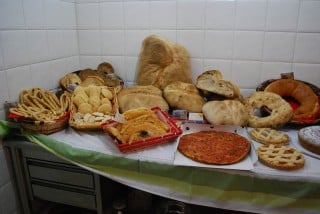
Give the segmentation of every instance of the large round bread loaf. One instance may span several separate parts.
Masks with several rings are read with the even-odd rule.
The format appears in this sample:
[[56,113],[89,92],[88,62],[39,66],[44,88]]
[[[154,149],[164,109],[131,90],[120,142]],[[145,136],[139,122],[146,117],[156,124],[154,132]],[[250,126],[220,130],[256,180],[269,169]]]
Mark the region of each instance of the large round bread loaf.
[[266,92],[272,92],[277,94],[281,96],[282,97],[291,97],[295,99],[295,100],[299,102],[299,106],[298,108],[294,110],[293,114],[292,119],[309,118],[315,117],[317,114],[319,110],[319,101],[318,97],[309,86],[300,81],[291,79],[279,79],[269,84],[265,89]]
[[125,111],[142,107],[149,108],[155,107],[159,107],[163,110],[168,110],[169,108],[168,104],[162,95],[162,91],[158,88],[154,86],[150,85],[146,86],[139,86],[135,85],[137,86],[132,86],[125,88],[122,89],[117,96],[119,105],[119,109],[121,113],[125,112]]
[[248,121],[248,112],[244,105],[239,101],[235,100],[225,100],[221,101],[210,101],[203,105],[202,111],[205,117],[208,122],[214,125],[238,125],[243,126],[247,125]]
[[202,111],[202,107],[205,103],[204,99],[200,94],[197,88],[193,85],[194,84],[177,81],[166,86],[163,91],[164,98],[165,98],[171,108],[176,109],[181,109],[186,110],[190,112],[200,112]]

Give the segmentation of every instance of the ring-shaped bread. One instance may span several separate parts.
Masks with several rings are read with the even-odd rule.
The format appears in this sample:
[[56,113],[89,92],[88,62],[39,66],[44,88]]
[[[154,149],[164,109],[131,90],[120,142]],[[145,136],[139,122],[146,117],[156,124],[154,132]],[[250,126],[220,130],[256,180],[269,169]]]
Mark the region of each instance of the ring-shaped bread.
[[[268,92],[255,92],[249,96],[245,101],[245,105],[249,112],[249,121],[248,125],[251,127],[260,128],[275,128],[280,127],[287,123],[291,118],[293,114],[293,110],[289,103],[285,101],[282,97],[274,93]],[[270,114],[268,116],[262,117],[255,115],[255,109],[261,109],[262,107],[266,107],[270,110]]]
[[280,79],[271,83],[266,87],[264,91],[276,93],[282,97],[291,97],[295,99],[295,100],[299,102],[299,107],[294,110],[292,118],[294,120],[302,118],[311,118],[316,116],[319,110],[319,101],[318,97],[310,87],[306,84],[300,81],[291,79]]

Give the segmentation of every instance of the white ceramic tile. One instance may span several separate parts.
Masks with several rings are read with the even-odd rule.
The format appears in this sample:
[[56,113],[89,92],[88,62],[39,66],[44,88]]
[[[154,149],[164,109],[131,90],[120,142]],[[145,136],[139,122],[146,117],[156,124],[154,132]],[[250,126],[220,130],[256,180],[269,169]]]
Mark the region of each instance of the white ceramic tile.
[[320,21],[319,23],[320,17],[320,1],[301,1],[300,13],[298,25],[298,31],[305,32],[320,32]]
[[97,3],[91,3],[89,4],[76,4],[77,16],[77,25],[78,29],[95,29],[99,28],[99,4]]
[[222,74],[224,79],[231,79],[232,68],[231,65],[232,65],[231,60],[223,60],[211,59],[208,59],[204,60],[204,68],[203,73],[204,71],[213,70],[219,70]]
[[293,57],[294,48],[295,40],[295,33],[272,32],[267,32],[265,35],[263,58],[266,61],[283,61],[287,62],[292,61]]
[[264,33],[260,31],[237,31],[236,33],[235,31],[234,44],[234,58],[237,59],[258,60],[260,60],[262,56],[263,45]]
[[81,54],[79,58],[80,62],[80,69],[90,68],[93,69],[97,68],[97,67],[102,61],[101,56],[81,56]]
[[1,0],[0,13],[0,29],[23,29],[25,26],[25,22],[23,14],[23,11],[22,0],[18,0],[12,1],[14,0]]
[[266,12],[266,10],[267,4],[265,0],[249,0],[245,1],[239,1],[237,2],[236,15],[236,29],[243,30],[263,30],[265,26]]
[[138,55],[140,52],[141,46],[144,39],[148,36],[149,36],[149,31],[147,30],[126,30],[125,33],[125,54],[128,56],[138,56]]
[[190,61],[192,80],[194,84],[195,82],[197,77],[202,73],[203,67],[203,59],[199,58],[191,58]]
[[9,87],[9,98],[11,102],[13,101],[17,101],[18,99],[19,94],[21,90],[28,89],[34,86],[32,80],[29,66],[20,66],[22,67],[18,67],[10,69],[9,69],[6,71],[7,75],[7,83]]
[[44,29],[45,25],[45,14],[44,10],[43,1],[41,0],[23,0],[24,14],[25,18],[26,26],[28,29]]
[[235,83],[239,88],[248,89],[254,89],[260,84],[260,80],[261,66],[262,68],[261,62],[247,61],[233,61],[232,66],[232,77],[231,81]]
[[197,29],[202,28],[204,27],[205,13],[205,1],[203,0],[178,0],[177,5],[177,28],[180,29]]
[[76,12],[75,4],[73,3],[61,1],[61,16],[63,20],[63,28],[66,29],[76,29],[77,22],[76,21]]
[[266,25],[266,29],[272,31],[295,31],[297,26],[298,15],[299,11],[299,0],[269,0],[268,3],[268,9]]
[[176,2],[174,1],[151,1],[150,4],[150,24],[151,28],[170,29],[176,29],[177,22],[176,11]]
[[46,30],[28,30],[27,32],[27,36],[28,50],[30,63],[35,63],[47,60],[49,57],[49,51],[48,47],[47,34]]
[[51,68],[49,72],[50,72],[50,77],[53,81],[51,88],[53,88],[54,89],[59,87],[59,79],[66,74],[70,72],[71,71],[67,70],[67,62],[65,58],[61,59],[59,59],[50,61],[51,64],[50,67]]
[[80,70],[80,67],[79,56],[72,56],[70,57],[69,57],[65,59],[66,61],[66,71],[68,71],[68,73],[71,72]]
[[195,58],[202,57],[203,55],[203,53],[204,31],[200,30],[181,30],[177,32],[177,43],[181,45],[187,49],[190,55],[190,57]]
[[124,31],[122,30],[103,30],[101,31],[102,51],[102,55],[123,55],[124,53],[124,46],[125,42],[124,37]]
[[262,65],[262,69],[261,73],[260,82],[262,82],[269,79],[277,79],[281,77],[281,73],[287,73],[292,72],[292,65],[291,63],[275,62],[263,62]]
[[3,54],[2,51],[3,53],[2,49],[3,51],[2,44],[2,38],[1,40],[2,36],[1,37],[2,32],[0,30],[0,70],[3,70],[5,67],[3,59]]
[[169,30],[155,29],[151,29],[150,31],[150,35],[151,34],[167,39],[172,42],[176,42],[177,40],[177,32],[179,31],[173,30]]
[[102,29],[107,28],[123,29],[124,25],[124,12],[123,3],[121,2],[102,2],[104,3],[100,3],[100,13],[99,11],[100,17],[100,26]]
[[223,30],[226,29],[230,30],[233,29],[235,20],[235,16],[236,2],[234,1],[208,1],[206,7],[206,28],[211,29],[219,29]]
[[145,1],[140,1],[142,2],[124,2],[124,8],[125,24],[125,28],[128,29],[132,29],[136,28],[147,29],[149,26],[149,2]]
[[126,77],[126,73],[125,66],[124,56],[103,56],[101,62],[109,62],[113,67],[115,71],[116,76],[117,75],[125,81]]
[[53,29],[62,28],[63,26],[63,21],[64,23],[63,17],[61,13],[61,9],[60,0],[53,0],[47,1],[49,0],[44,0],[44,9],[45,13],[46,27],[49,29]]
[[53,69],[51,66],[50,60],[49,62],[46,62],[38,63],[30,65],[30,71],[32,79],[32,85],[35,87],[39,87],[43,89],[52,89],[53,85],[53,76],[52,78]]
[[135,82],[136,67],[137,65],[138,57],[125,57],[125,64],[126,76],[125,80],[129,82]]
[[26,32],[23,30],[19,30],[17,31],[2,31],[1,34],[2,46],[3,50],[2,51],[5,68],[11,68],[27,64],[29,61],[29,57],[27,47],[27,39]]
[[63,34],[64,42],[63,46],[64,52],[63,56],[71,56],[78,55],[79,50],[78,45],[77,31],[75,30],[63,30]]
[[65,41],[63,33],[63,30],[47,30],[48,41],[49,55],[50,59],[55,59],[60,58],[65,56],[65,49],[61,47],[64,47]]
[[204,45],[204,56],[207,58],[218,58],[223,59],[230,58],[232,57],[233,39],[233,33],[230,31],[206,31]]
[[79,42],[79,48],[80,54],[82,54],[87,55],[85,54],[94,55],[99,55],[101,54],[100,35],[100,31],[98,30],[79,30],[78,32],[79,38],[78,36]]
[[294,63],[293,66],[293,70],[292,70],[294,73],[295,79],[297,79],[305,81],[315,85],[319,87],[320,85],[320,64],[314,64]]
[[294,60],[295,62],[314,63],[320,63],[320,34],[312,33],[298,33],[297,35],[295,49],[294,56]]
[[7,82],[6,72],[4,71],[0,71],[0,105],[3,106],[3,105],[6,101],[10,102],[9,97],[9,88],[8,88],[9,86]]

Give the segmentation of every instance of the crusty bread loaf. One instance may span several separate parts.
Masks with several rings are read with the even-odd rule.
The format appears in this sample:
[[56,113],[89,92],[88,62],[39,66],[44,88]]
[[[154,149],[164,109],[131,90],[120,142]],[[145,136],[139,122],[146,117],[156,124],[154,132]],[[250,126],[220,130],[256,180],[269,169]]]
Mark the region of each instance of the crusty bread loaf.
[[238,98],[240,95],[240,91],[238,87],[233,83],[230,81],[222,79],[222,75],[220,71],[216,70],[211,70],[203,73],[197,77],[196,82],[196,87],[201,90],[204,94],[205,96],[209,96],[211,92],[212,93],[216,94],[221,95],[227,98]]
[[152,35],[145,38],[142,44],[141,51],[139,57],[136,74],[136,81],[138,85],[152,85],[162,89],[167,85],[175,81],[180,81],[190,83],[192,82],[190,61],[188,52],[182,45],[174,44],[167,40],[153,35]]
[[169,108],[168,104],[162,95],[162,91],[158,88],[154,86],[150,85],[146,86],[142,86],[134,85],[136,86],[132,86],[124,88],[119,92],[117,96],[119,105],[120,112],[122,113],[128,110],[134,109],[142,107],[149,108],[155,107],[159,107],[164,110],[168,110]]
[[318,97],[309,86],[300,81],[291,79],[280,79],[271,83],[266,87],[264,91],[276,93],[282,97],[291,97],[298,101],[300,105],[297,109],[294,110],[293,114],[292,119],[307,118],[312,118],[316,116],[319,110],[319,101]]
[[243,126],[247,125],[248,121],[248,112],[244,105],[239,101],[235,100],[226,100],[222,101],[210,101],[203,105],[202,111],[205,117],[208,122],[214,125],[239,125]]
[[171,108],[176,109],[182,109],[186,110],[190,112],[200,112],[202,111],[202,107],[205,103],[204,99],[200,94],[198,90],[195,86],[194,84],[181,82],[182,81],[176,81],[166,86],[163,91],[164,98],[165,98]]

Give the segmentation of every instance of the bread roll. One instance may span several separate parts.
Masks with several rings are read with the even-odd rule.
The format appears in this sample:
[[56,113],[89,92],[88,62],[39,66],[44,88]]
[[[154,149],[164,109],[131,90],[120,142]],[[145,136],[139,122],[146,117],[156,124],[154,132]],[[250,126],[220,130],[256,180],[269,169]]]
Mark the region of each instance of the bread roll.
[[202,112],[202,107],[205,103],[205,101],[201,95],[200,94],[197,88],[193,84],[189,83],[185,83],[180,81],[176,81],[166,86],[163,91],[164,98],[165,98],[171,108],[176,109],[181,109],[186,110],[190,112]]
[[125,112],[125,111],[142,107],[150,108],[155,107],[159,107],[163,110],[168,110],[169,108],[168,104],[162,95],[162,91],[158,88],[154,86],[150,85],[146,86],[140,86],[136,85],[136,86],[127,87],[122,89],[117,96],[119,105],[119,109],[121,113]]
[[247,125],[249,116],[248,117],[248,112],[244,105],[239,101],[235,100],[226,100],[222,101],[210,101],[203,105],[202,111],[205,117],[208,122],[214,125],[238,125],[243,126]]
[[174,44],[166,40],[153,35],[152,35],[145,38],[142,44],[141,51],[139,57],[137,68],[136,77],[136,81],[138,85],[152,85],[161,89],[172,82],[176,81],[180,81],[190,83],[192,82],[191,73],[191,69],[189,55],[188,51],[182,46],[177,44]]

